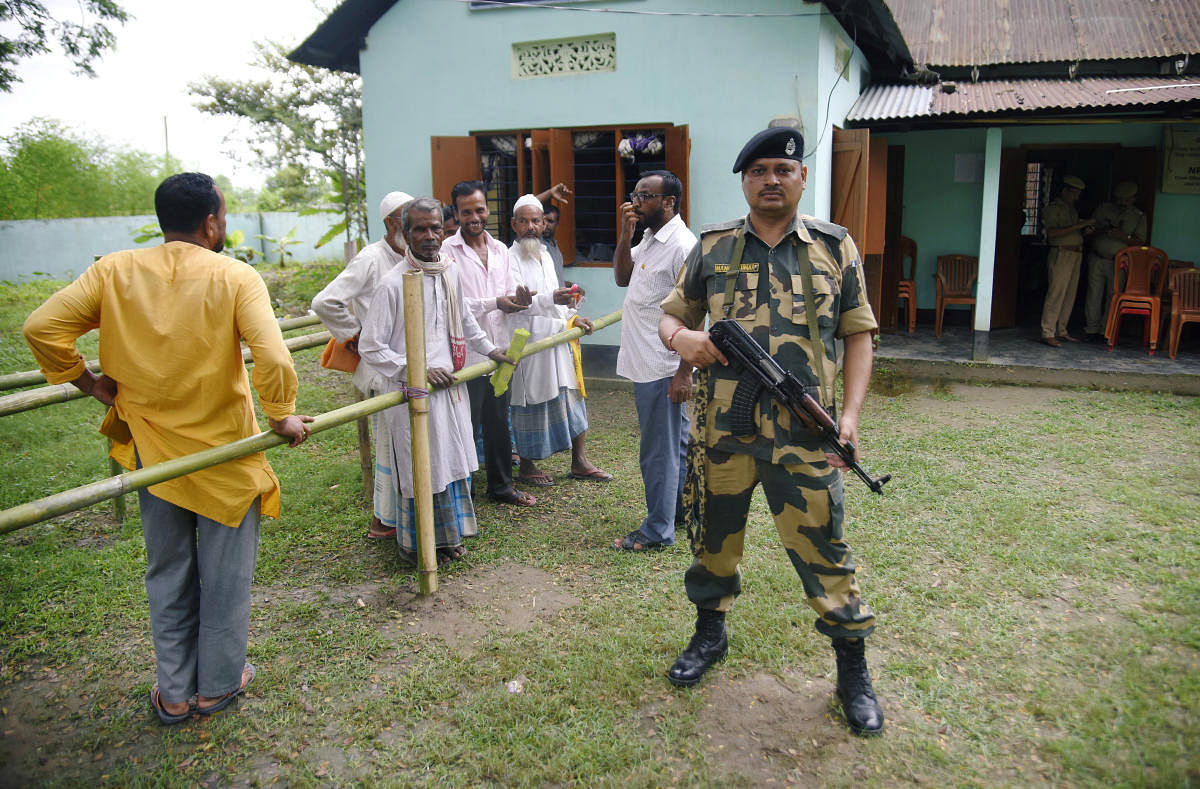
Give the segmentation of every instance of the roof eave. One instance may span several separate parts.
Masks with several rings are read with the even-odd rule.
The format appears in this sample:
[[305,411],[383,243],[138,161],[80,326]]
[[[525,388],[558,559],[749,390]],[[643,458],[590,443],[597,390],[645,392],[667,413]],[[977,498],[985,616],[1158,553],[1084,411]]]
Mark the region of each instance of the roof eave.
[[288,56],[289,60],[303,64],[356,74],[360,73],[359,53],[365,48],[367,35],[371,28],[398,0],[345,0],[295,49]]

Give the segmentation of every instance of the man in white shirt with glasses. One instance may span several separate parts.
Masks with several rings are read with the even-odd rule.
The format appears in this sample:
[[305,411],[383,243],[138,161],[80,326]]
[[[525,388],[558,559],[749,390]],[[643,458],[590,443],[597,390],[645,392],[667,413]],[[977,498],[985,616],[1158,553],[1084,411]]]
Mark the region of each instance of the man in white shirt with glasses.
[[[613,549],[637,552],[659,551],[674,543],[677,514],[685,473],[689,422],[685,405],[691,394],[692,366],[664,347],[657,333],[662,301],[670,293],[688,255],[697,240],[679,215],[683,187],[678,177],[667,170],[645,172],[627,202],[621,206],[621,219],[614,260],[616,285],[627,288],[623,306],[622,333],[616,368],[617,374],[632,381],[641,432],[640,461],[648,513],[640,526],[612,543]],[[632,236],[639,221],[646,227],[640,242],[631,249]]]

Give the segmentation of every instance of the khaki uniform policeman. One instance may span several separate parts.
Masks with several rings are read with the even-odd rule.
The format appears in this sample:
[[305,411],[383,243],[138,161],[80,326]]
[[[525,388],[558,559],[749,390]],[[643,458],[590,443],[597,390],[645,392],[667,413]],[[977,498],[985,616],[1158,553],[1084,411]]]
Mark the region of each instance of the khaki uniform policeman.
[[[690,462],[695,559],[685,576],[685,587],[698,612],[696,635],[667,675],[675,685],[692,686],[728,650],[723,620],[741,589],[739,567],[752,491],[761,481],[784,547],[800,577],[809,605],[817,612],[816,629],[833,639],[838,665],[838,691],[850,725],[858,733],[877,734],[884,723],[865,664],[862,640],[874,630],[874,615],[858,593],[853,556],[843,537],[843,483],[839,459],[822,451],[819,440],[765,392],[755,408],[756,434],[745,439],[732,436],[728,414],[738,379],[704,331],[705,318],[735,318],[780,365],[812,384],[811,393],[827,407],[833,406],[833,382],[836,376],[834,338],[845,339],[845,396],[840,423],[842,438],[857,443],[857,423],[872,364],[871,332],[878,326],[867,300],[860,254],[844,228],[796,213],[806,178],[801,134],[792,128],[774,128],[759,133],[746,144],[735,163],[750,210],[749,216],[704,228],[673,291],[664,301],[659,337],[686,361],[702,369]],[[810,315],[815,315],[818,331],[810,332]],[[703,493],[695,487],[702,477]]]
[[1098,341],[1105,327],[1105,319],[1113,292],[1116,253],[1125,247],[1145,244],[1147,237],[1145,214],[1132,203],[1137,193],[1137,185],[1131,182],[1120,182],[1113,189],[1113,202],[1105,202],[1098,207],[1092,218],[1095,225],[1095,233],[1090,240],[1085,308],[1085,329],[1086,339]]
[[1047,240],[1051,247],[1048,257],[1048,286],[1041,318],[1041,343],[1060,348],[1060,340],[1079,341],[1067,333],[1067,323],[1074,305],[1082,259],[1083,231],[1091,225],[1090,220],[1080,221],[1076,208],[1077,200],[1086,187],[1083,180],[1073,175],[1064,176],[1060,195],[1048,204],[1045,213],[1045,224]]

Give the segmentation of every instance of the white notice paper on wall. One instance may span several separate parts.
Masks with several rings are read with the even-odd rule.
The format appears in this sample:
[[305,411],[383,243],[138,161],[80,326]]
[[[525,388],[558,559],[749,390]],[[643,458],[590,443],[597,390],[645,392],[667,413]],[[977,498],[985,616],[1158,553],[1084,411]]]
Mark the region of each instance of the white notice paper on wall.
[[983,183],[984,154],[960,153],[955,155],[955,167],[954,182],[959,183]]

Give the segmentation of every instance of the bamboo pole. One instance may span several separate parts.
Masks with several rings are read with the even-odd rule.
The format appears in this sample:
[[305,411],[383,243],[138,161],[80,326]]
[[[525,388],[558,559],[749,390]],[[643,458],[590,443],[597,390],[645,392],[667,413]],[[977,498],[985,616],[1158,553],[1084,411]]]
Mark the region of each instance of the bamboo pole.
[[[126,515],[125,495],[119,495],[113,498],[113,515],[117,525],[120,526],[124,522]],[[122,467],[110,455],[108,458],[108,464],[110,475],[117,475],[122,473]],[[113,445],[112,440],[108,438],[107,443],[110,453]]]
[[[286,439],[270,430],[231,443],[98,481],[0,511],[0,535],[70,512],[78,510],[107,499],[287,443]],[[317,416],[310,427],[312,433],[319,433],[405,402],[407,398],[403,392],[390,392]],[[580,337],[583,329],[572,328],[527,345],[524,355],[529,355]],[[486,360],[459,370],[454,377],[456,383],[463,383],[494,371],[497,367],[496,361]],[[621,320],[622,311],[618,310],[594,321],[597,331]]]
[[[40,370],[34,370],[0,375],[0,391],[38,385],[46,383],[46,378]],[[311,314],[294,318],[284,319],[277,319],[282,332],[304,327],[318,325],[321,320],[315,315]],[[99,360],[88,360],[85,365],[93,372],[100,372],[100,365]]]
[[[419,396],[408,401],[410,428],[413,490],[417,520],[416,526],[419,592],[428,596],[437,590],[437,565],[434,532],[433,503],[429,437],[429,395]],[[423,271],[412,271],[403,274],[403,288],[407,383],[411,389],[428,391],[423,296]]]
[[[0,416],[5,416],[38,408],[55,403],[77,399],[87,396],[72,384],[67,383],[42,387],[37,389],[0,396]],[[285,344],[291,352],[308,348],[325,345],[331,337],[330,332],[324,331],[286,339]],[[243,359],[247,364],[252,363],[250,350],[243,348]]]
[[[361,481],[364,495],[367,500],[373,513],[374,475],[375,467],[370,425],[366,416],[357,421],[356,425],[361,476]],[[352,240],[348,240],[343,243],[344,265],[349,265],[358,254],[359,250],[357,242]],[[355,386],[356,401],[361,401],[366,397],[366,393],[359,392]]]

